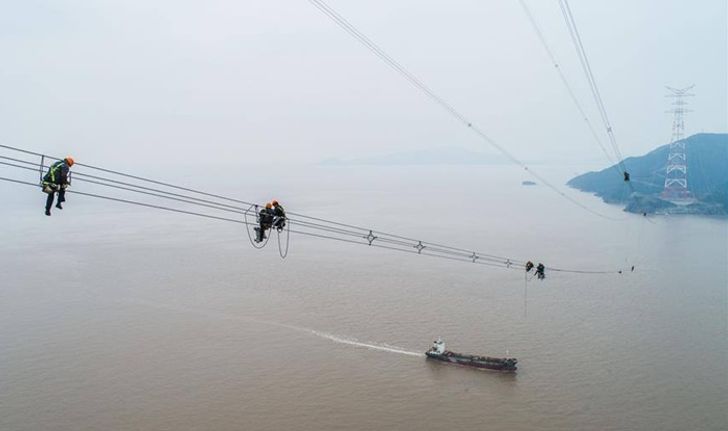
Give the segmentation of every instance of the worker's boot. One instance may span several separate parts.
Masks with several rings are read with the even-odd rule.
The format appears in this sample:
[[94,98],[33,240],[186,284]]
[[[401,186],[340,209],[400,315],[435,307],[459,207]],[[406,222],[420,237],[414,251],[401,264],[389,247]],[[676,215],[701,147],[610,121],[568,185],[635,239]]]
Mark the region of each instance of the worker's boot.
[[61,203],[60,201],[54,206],[60,210],[64,209],[63,208]]
[[50,210],[53,203],[54,195],[54,193],[50,192],[52,193],[48,193],[45,206],[45,214],[46,216],[50,216],[51,214]]

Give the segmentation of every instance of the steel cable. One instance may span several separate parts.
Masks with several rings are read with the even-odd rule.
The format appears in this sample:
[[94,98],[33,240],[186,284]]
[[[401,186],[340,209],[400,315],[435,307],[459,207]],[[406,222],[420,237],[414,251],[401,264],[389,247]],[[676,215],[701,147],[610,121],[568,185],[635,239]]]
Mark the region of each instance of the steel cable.
[[[297,215],[297,216],[321,221],[321,224],[295,218],[288,219],[299,224],[304,231],[289,230],[293,233],[313,234],[307,230],[314,230],[352,238],[345,241],[361,244],[394,249],[414,253],[440,257],[446,257],[458,260],[507,268],[525,266],[524,261],[503,256],[481,253],[475,251],[422,241],[397,235],[385,234],[360,227],[309,216]],[[137,185],[103,177],[90,175],[94,179],[82,178],[90,176],[81,172],[74,172],[74,176],[82,176],[75,180],[102,186],[175,201],[190,205],[194,205],[221,211],[247,216],[254,204],[246,209],[195,197]],[[170,210],[195,215],[229,221],[234,219],[140,202],[77,191],[70,192],[153,208]],[[1,161],[1,164],[30,171],[37,172],[39,164],[25,160],[2,156],[0,158],[26,164],[26,166]],[[7,179],[6,180],[36,186],[40,184]],[[574,271],[580,273],[602,273],[611,271]],[[43,154],[17,149],[25,153],[47,157]],[[253,225],[247,221],[235,220],[248,226]],[[209,193],[201,192],[210,196],[220,196]],[[347,226],[351,229],[344,229],[337,226]],[[41,170],[48,167],[44,165],[40,165]],[[162,182],[151,180],[151,182],[163,184]],[[335,237],[340,241],[346,238]],[[566,268],[559,271],[571,271]],[[137,177],[132,175],[124,175],[128,177]],[[3,146],[2,147],[14,149],[13,147]],[[373,233],[378,233],[370,238]]]

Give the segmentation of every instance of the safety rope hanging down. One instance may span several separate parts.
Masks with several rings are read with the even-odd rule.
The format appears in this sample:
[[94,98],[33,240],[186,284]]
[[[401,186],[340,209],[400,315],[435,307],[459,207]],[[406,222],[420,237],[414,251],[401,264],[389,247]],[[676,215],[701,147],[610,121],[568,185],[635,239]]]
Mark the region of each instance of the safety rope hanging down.
[[[210,193],[121,172],[84,164],[76,163],[74,177],[76,182],[134,194],[184,204],[182,208],[129,199],[125,197],[105,195],[88,191],[68,190],[69,193],[127,204],[241,224],[245,225],[251,243],[257,248],[249,229],[260,226],[260,220],[252,221],[247,217],[257,217],[254,204],[234,198]],[[292,234],[363,245],[371,247],[458,261],[511,270],[521,270],[527,266],[525,261],[503,256],[475,251],[411,238],[326,219],[288,212],[285,217],[285,224],[277,229],[279,253],[283,259],[287,256]],[[59,158],[0,144],[0,148],[37,157],[38,162],[0,154],[0,164],[21,171],[36,173],[45,171],[53,161]],[[554,267],[553,271],[593,274],[621,273],[621,270],[599,271],[559,268]],[[38,187],[40,183],[7,177],[0,177],[2,181]],[[92,170],[105,172],[108,176],[94,175],[87,172]],[[285,247],[280,237],[285,234]],[[215,213],[201,211],[214,209]],[[290,227],[295,222],[296,230]],[[127,179],[122,182],[119,177]],[[240,203],[248,204],[241,207]]]

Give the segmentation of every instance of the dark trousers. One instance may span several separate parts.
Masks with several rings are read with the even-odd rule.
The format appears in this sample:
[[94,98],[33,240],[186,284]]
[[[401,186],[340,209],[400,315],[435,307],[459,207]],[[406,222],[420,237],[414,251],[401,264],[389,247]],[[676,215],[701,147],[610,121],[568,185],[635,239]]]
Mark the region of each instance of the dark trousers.
[[255,229],[257,234],[257,237],[258,241],[263,241],[265,238],[265,231],[271,227],[271,223],[265,223],[261,222],[259,227]]
[[[46,211],[50,211],[51,207],[53,204],[54,199],[55,191],[51,191],[53,192],[47,193],[46,207],[45,205],[45,207]],[[57,199],[58,204],[65,202],[65,191],[64,189],[59,187],[57,192],[58,194],[58,201]]]

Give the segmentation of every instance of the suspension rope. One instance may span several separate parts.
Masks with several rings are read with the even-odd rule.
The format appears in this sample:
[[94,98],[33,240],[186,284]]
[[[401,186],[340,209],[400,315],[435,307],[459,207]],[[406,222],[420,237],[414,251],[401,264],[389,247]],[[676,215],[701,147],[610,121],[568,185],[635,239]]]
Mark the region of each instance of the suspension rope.
[[528,274],[524,272],[524,286],[523,307],[523,318],[526,319],[527,317],[527,287],[528,289],[527,282],[528,284],[527,276]]
[[[290,227],[292,221],[288,220],[284,229],[277,230],[278,248],[280,257],[284,260],[287,256],[289,251],[290,241]],[[285,249],[282,248],[281,241],[281,234],[285,229],[286,235]]]

